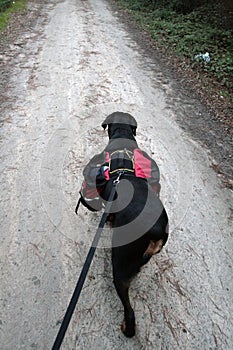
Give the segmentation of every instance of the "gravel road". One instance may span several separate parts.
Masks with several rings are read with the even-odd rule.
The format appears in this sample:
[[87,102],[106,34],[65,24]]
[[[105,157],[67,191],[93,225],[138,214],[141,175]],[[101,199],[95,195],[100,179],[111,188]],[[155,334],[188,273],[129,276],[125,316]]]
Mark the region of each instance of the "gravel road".
[[[1,220],[0,255],[1,267],[0,286],[0,349],[5,350],[51,349],[52,345],[83,264],[101,214],[88,212],[83,208],[75,215],[74,210],[82,178],[82,170],[92,155],[102,150],[107,142],[107,134],[99,126],[107,115],[115,111],[130,112],[138,121],[138,144],[157,161],[161,171],[162,199],[170,219],[170,239],[160,255],[153,258],[132,283],[131,292],[137,323],[137,335],[131,339],[125,338],[120,330],[123,314],[122,306],[113,287],[109,244],[110,228],[106,227],[78,304],[61,349],[103,350],[107,349],[229,350],[233,348],[232,305],[232,214],[231,210],[232,192],[224,187],[211,167],[208,150],[192,138],[176,121],[177,109],[182,118],[196,118],[189,110],[205,113],[200,103],[179,90],[179,101],[176,83],[164,73],[163,67],[138,44],[106,0],[52,0],[45,2],[35,23],[24,30],[1,57],[2,62],[8,69],[9,78],[2,88],[1,121]],[[41,3],[28,2],[32,11],[38,9]]]

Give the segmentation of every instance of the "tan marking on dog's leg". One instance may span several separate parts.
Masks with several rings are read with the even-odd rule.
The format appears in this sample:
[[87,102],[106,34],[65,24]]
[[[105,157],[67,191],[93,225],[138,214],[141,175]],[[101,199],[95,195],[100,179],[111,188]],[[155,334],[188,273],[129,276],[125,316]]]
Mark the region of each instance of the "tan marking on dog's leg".
[[162,239],[160,240],[155,242],[151,240],[147,249],[144,254],[145,255],[152,255],[156,254],[160,252],[163,246],[163,241]]
[[124,333],[126,329],[126,324],[125,319],[124,319],[121,326],[121,331]]

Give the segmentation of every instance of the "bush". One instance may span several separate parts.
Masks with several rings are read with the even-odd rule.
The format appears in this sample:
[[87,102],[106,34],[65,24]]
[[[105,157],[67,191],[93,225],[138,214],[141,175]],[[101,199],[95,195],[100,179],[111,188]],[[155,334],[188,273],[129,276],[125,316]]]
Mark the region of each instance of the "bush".
[[0,12],[4,11],[6,8],[10,7],[10,6],[13,2],[13,0],[0,0]]
[[[216,79],[225,87],[229,89],[233,88],[233,43],[232,36],[233,32],[231,22],[232,24],[233,15],[231,0],[222,0],[218,3],[211,0],[202,0],[201,5],[199,0],[133,0],[120,0],[119,2],[129,9],[141,26],[147,30],[158,45],[166,49],[169,53],[174,54],[180,57],[186,57],[190,62],[194,69],[201,69]],[[199,54],[205,54],[207,51],[210,56],[210,62],[200,61],[195,60],[195,56]],[[226,16],[223,16],[223,12],[226,12]]]

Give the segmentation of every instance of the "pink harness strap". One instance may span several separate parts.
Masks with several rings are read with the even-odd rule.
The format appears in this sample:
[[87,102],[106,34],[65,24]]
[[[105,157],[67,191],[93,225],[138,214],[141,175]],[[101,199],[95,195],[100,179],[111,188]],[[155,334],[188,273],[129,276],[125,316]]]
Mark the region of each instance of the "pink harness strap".
[[134,152],[135,173],[136,178],[137,177],[146,178],[151,178],[151,170],[152,172],[151,160],[145,157],[140,149],[135,149]]

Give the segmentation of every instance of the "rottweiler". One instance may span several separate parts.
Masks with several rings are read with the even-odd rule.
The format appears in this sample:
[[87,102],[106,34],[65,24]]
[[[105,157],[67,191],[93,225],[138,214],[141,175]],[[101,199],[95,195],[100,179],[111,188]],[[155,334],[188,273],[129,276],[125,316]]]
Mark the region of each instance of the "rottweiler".
[[[135,314],[130,302],[129,295],[129,288],[131,279],[139,272],[141,267],[149,261],[153,255],[159,253],[167,241],[168,237],[168,217],[165,209],[159,197],[160,184],[159,183],[159,170],[155,161],[148,156],[146,152],[140,150],[135,138],[136,136],[137,122],[133,116],[127,113],[119,112],[114,112],[107,117],[102,124],[102,127],[108,131],[109,141],[103,152],[94,159],[103,159],[103,164],[94,164],[92,159],[84,170],[84,176],[88,177],[93,169],[98,169],[98,174],[102,174],[102,180],[106,174],[106,168],[108,173],[108,177],[106,181],[102,181],[102,187],[98,189],[99,198],[103,203],[108,200],[113,185],[113,181],[117,178],[119,182],[116,195],[109,218],[113,229],[112,244],[112,255],[113,277],[115,288],[124,308],[124,318],[121,329],[125,336],[132,337],[135,335]],[[141,155],[141,159],[136,160],[136,156]],[[101,182],[96,176],[96,183]],[[86,200],[82,197],[84,206]],[[144,163],[147,169],[142,168]],[[106,154],[109,156],[106,162]],[[89,201],[88,206],[92,210]]]

